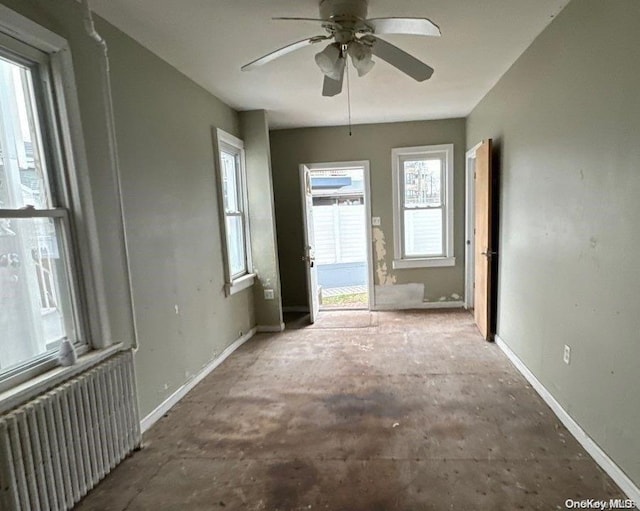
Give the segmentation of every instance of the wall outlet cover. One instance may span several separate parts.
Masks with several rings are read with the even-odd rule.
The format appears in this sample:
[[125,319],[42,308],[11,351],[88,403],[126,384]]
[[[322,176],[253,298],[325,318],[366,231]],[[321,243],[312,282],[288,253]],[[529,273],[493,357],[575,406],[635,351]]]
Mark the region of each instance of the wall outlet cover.
[[571,353],[571,349],[570,346],[566,345],[564,347],[563,360],[566,365],[570,364]]
[[274,300],[275,297],[273,289],[265,289],[264,292],[264,299],[267,300]]
[[380,226],[381,224],[381,218],[379,217],[372,217],[372,226]]

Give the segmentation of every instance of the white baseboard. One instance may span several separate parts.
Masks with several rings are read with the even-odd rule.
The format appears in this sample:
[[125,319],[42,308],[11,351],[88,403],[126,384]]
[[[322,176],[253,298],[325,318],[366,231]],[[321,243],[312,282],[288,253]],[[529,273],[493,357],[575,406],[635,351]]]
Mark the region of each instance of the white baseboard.
[[283,306],[283,312],[297,312],[308,313],[309,311],[309,307],[307,306]]
[[140,424],[142,433],[146,432],[153,425],[191,390],[207,376],[237,349],[256,334],[257,328],[252,328],[251,330],[235,341],[229,346],[217,357],[209,363],[196,375],[189,380],[171,395],[155,409],[141,420]]
[[286,324],[282,323],[279,325],[260,325],[256,327],[257,334],[258,333],[276,333],[281,332],[285,330],[285,325]]
[[445,301],[443,302],[424,302],[417,304],[413,303],[401,304],[403,303],[393,304],[386,304],[374,305],[370,310],[377,311],[406,310],[417,309],[423,310],[432,309],[450,309],[464,308],[464,302],[460,301]]
[[637,504],[640,504],[640,489],[624,472],[597,444],[568,413],[512,350],[508,346],[503,339],[496,335],[495,342],[519,371],[548,405],[563,424],[603,470],[611,477],[627,496]]

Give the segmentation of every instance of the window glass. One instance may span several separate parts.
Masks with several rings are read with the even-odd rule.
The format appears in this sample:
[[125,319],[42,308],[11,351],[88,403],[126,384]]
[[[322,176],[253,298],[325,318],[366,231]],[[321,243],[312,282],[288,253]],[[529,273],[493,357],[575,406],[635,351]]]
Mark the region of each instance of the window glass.
[[431,256],[443,255],[443,213],[442,209],[417,209],[419,210],[406,209],[404,212],[404,227],[405,255],[408,257]]
[[61,341],[69,336],[72,325],[68,319],[72,316],[70,294],[64,261],[65,257],[59,222],[52,218],[0,218],[0,330],[2,337],[0,344],[0,372],[56,349]]
[[54,206],[42,144],[42,132],[36,107],[33,69],[0,56],[0,211],[0,250],[0,376],[10,370],[55,351],[64,338],[77,339],[74,324],[63,224],[66,214],[63,210],[53,211]]
[[237,155],[224,151],[221,152],[223,179],[223,188],[224,206],[226,212],[235,212],[239,211],[238,191],[238,160]]
[[406,208],[417,208],[439,206],[442,204],[441,186],[442,180],[442,163],[440,159],[413,159],[403,161],[404,183],[404,199]]
[[39,134],[38,117],[36,113],[31,71],[23,66],[0,57],[0,120],[2,132],[0,139],[1,158],[0,163],[0,209],[16,209],[28,206],[47,208],[52,206],[46,178],[46,171]]
[[237,215],[232,216],[230,214],[227,218],[227,234],[228,242],[229,260],[231,275],[235,276],[245,272],[246,270],[245,255],[245,243],[242,225],[242,217]]

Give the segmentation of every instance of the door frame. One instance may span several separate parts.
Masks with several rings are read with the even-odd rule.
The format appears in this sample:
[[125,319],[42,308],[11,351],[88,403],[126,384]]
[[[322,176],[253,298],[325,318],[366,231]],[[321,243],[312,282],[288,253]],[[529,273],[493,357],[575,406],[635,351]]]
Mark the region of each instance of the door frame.
[[[365,236],[367,259],[367,280],[368,310],[372,310],[375,306],[374,301],[374,292],[373,253],[371,225],[372,212],[371,205],[370,170],[370,160],[358,160],[356,161],[322,162],[318,163],[305,163],[299,165],[299,175],[303,177],[305,169],[310,171],[317,170],[342,170],[356,168],[363,168],[364,185],[365,225]],[[302,210],[303,218],[305,218],[306,202],[304,199],[304,185],[302,185]]]
[[466,152],[465,167],[465,288],[464,305],[465,309],[474,309],[474,304],[475,259],[475,173],[476,151],[482,144],[482,140]]
[[312,289],[314,283],[317,288],[317,268],[315,265],[315,250],[314,246],[310,241],[310,226],[313,231],[313,211],[308,211],[307,204],[310,193],[312,205],[311,178],[310,169],[305,165],[300,165],[299,170],[300,191],[303,229],[303,238],[302,259],[304,262],[305,274],[307,286],[308,312],[309,310],[310,323],[314,323],[320,307],[317,289]]

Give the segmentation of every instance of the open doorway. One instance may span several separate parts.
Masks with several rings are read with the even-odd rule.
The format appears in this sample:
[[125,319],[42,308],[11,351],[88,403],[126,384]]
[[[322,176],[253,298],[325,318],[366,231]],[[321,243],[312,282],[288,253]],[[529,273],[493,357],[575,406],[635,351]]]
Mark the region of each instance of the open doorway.
[[369,309],[371,301],[371,244],[368,217],[370,219],[368,162],[347,162],[302,165],[302,171],[308,173],[307,196],[305,202],[307,248],[313,255],[306,271],[316,273],[308,280],[310,288],[310,300],[316,299],[319,310]]

